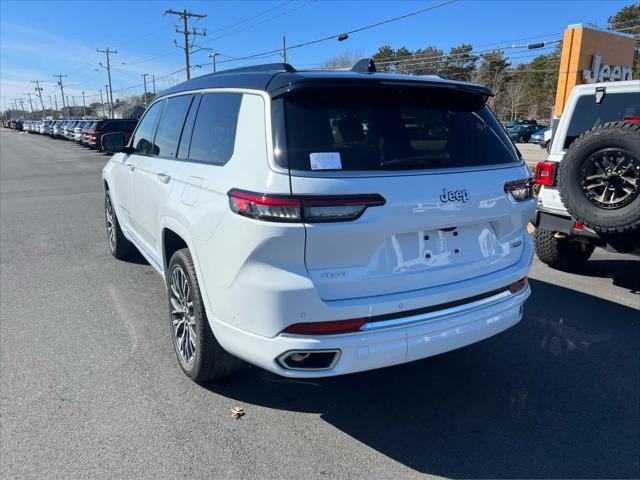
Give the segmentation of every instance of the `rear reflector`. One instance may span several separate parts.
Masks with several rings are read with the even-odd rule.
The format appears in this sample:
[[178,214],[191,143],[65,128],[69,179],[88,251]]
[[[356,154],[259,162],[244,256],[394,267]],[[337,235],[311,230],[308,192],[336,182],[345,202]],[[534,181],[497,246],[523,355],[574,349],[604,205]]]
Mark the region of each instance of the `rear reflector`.
[[624,117],[624,120],[625,122],[640,123],[640,116],[627,116],[629,117]]
[[228,193],[230,207],[233,212],[243,216],[261,220],[280,222],[305,222],[310,223],[344,221],[354,220],[360,217],[368,207],[385,205],[384,197],[376,194],[328,196],[294,196],[261,194],[233,189]]
[[525,201],[533,198],[534,194],[533,187],[534,183],[532,178],[527,178],[525,179],[516,180],[505,183],[504,188],[505,193],[509,194],[517,201]]
[[555,184],[556,162],[538,162],[536,168],[536,174],[535,183],[539,185],[552,186]]
[[525,277],[513,283],[508,286],[509,291],[513,294],[517,293],[523,290],[528,284],[528,279],[529,278]]
[[293,324],[284,329],[282,333],[288,333],[306,335],[314,335],[333,334],[354,332],[359,330],[366,322],[366,319],[362,318],[360,319],[342,320],[336,321],[300,323]]
[[584,226],[581,222],[575,221],[574,224],[574,229],[580,231],[584,230]]

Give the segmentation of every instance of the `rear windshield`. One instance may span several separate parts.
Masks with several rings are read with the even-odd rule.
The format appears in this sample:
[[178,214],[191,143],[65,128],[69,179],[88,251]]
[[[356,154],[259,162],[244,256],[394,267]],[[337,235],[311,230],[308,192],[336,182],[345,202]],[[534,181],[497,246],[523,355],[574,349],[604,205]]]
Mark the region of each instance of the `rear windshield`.
[[376,171],[471,167],[500,164],[520,163],[520,157],[502,127],[484,104],[484,100],[480,95],[433,89],[364,88],[356,89],[342,88],[305,89],[291,93],[282,100],[283,104],[274,110],[284,110],[284,133],[277,134],[278,162],[291,170]]
[[575,139],[587,130],[607,122],[616,121],[622,121],[625,117],[636,116],[640,116],[640,95],[636,92],[629,92],[625,93],[606,93],[602,99],[601,103],[596,103],[595,95],[587,95],[583,96],[578,99],[567,130],[564,148],[568,148]]

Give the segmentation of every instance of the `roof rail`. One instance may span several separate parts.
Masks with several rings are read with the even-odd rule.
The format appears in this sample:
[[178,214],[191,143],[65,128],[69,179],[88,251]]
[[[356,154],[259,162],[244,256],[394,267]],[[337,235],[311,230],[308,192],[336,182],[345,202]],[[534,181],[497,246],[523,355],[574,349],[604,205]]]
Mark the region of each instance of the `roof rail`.
[[217,73],[221,74],[241,72],[265,72],[269,71],[286,72],[296,72],[297,70],[291,65],[287,63],[271,63],[269,64],[261,64],[235,68],[226,70],[223,70]]
[[358,61],[351,69],[352,72],[365,73],[375,73],[377,70],[374,62],[372,58],[365,58]]

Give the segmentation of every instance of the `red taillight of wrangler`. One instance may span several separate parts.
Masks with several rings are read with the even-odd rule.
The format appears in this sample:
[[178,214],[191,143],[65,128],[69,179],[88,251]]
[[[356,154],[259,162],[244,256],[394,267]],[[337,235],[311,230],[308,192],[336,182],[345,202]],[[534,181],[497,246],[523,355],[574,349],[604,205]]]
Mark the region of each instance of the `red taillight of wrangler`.
[[624,120],[625,122],[640,123],[640,116],[627,116],[629,117],[624,117]]
[[296,196],[261,194],[233,189],[228,193],[230,207],[232,211],[240,215],[260,220],[279,222],[304,222],[309,223],[347,221],[355,220],[361,216],[368,207],[380,206],[386,203],[383,197],[376,194],[325,196]]
[[525,277],[513,283],[508,286],[509,291],[513,294],[517,293],[523,290],[528,284],[528,279],[529,278]]
[[289,326],[283,330],[283,333],[299,334],[304,335],[312,335],[335,334],[348,333],[357,331],[366,323],[366,319],[362,318],[363,319],[356,319],[322,322],[297,323]]
[[535,183],[539,185],[549,186],[553,186],[555,184],[556,168],[557,165],[556,162],[538,162],[536,168],[536,174]]

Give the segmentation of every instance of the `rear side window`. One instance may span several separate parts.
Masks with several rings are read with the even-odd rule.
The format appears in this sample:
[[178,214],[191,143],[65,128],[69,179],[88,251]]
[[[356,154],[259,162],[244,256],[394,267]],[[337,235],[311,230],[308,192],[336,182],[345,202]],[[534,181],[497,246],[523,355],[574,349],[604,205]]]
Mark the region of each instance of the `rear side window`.
[[629,92],[627,93],[606,93],[599,105],[595,100],[595,95],[587,95],[583,96],[578,99],[567,130],[564,147],[565,149],[569,147],[572,142],[585,131],[607,122],[618,121],[622,121],[625,117],[634,116],[640,116],[640,94]]
[[277,145],[286,145],[285,154],[277,157],[281,166],[295,170],[374,171],[468,167],[498,164],[520,163],[519,155],[493,115],[484,104],[484,99],[476,94],[424,88],[366,87],[362,88],[335,88],[307,89],[295,92],[284,98],[284,111],[286,132],[277,139]]
[[135,153],[144,154],[157,154],[156,149],[152,148],[153,136],[156,124],[163,105],[163,101],[158,101],[149,108],[142,119],[139,126],[134,135],[131,142],[131,145]]
[[168,99],[160,120],[158,126],[155,139],[155,144],[157,151],[157,155],[169,158],[175,158],[177,152],[180,136],[187,113],[193,97],[192,95],[175,96]]
[[191,141],[194,123],[198,110],[199,104],[201,99],[201,95],[197,94],[191,104],[183,129],[180,139],[180,142],[178,152],[178,158],[183,159],[188,159],[190,143]]
[[189,156],[189,160],[220,165],[226,164],[233,154],[239,112],[242,94],[230,93],[208,93],[203,95],[192,132]]

